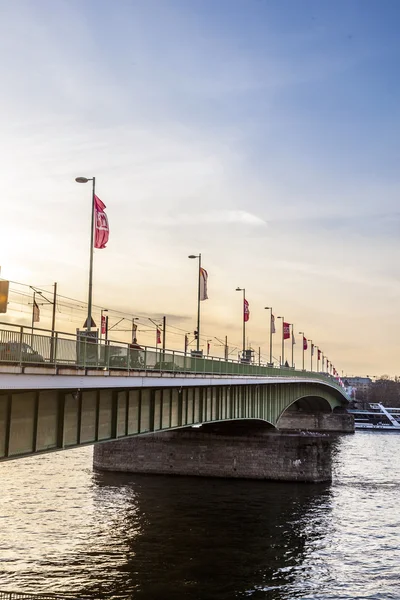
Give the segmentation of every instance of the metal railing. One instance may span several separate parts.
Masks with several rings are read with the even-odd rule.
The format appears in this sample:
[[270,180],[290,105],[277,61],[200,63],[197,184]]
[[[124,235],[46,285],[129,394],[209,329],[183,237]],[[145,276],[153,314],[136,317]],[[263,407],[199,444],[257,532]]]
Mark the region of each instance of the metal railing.
[[178,374],[280,377],[298,377],[304,379],[319,379],[336,386],[343,391],[338,382],[329,374],[306,371],[281,366],[273,367],[263,364],[245,363],[238,360],[207,356],[198,357],[181,351],[134,345],[122,342],[97,340],[97,332],[80,332],[76,335],[63,332],[54,332],[47,330],[0,322],[0,364],[7,364],[23,366],[32,365],[48,365],[88,370],[94,369],[113,370],[130,372],[135,371],[143,375],[159,373]]

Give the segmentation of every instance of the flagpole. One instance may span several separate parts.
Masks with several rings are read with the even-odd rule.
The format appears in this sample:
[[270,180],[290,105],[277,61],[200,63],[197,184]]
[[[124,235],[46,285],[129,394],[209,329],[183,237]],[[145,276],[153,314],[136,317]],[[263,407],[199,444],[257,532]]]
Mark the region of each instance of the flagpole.
[[285,365],[284,364],[284,316],[279,316],[276,318],[281,319],[282,319],[282,351],[281,362],[281,366]]
[[273,326],[272,328],[273,324],[272,318],[273,316],[272,310],[273,311],[272,307],[265,307],[266,310],[270,310],[270,323],[269,342],[269,351],[270,357],[269,362],[271,366],[272,364],[272,338],[273,332],[272,333]]
[[291,324],[291,328],[292,346],[292,368],[294,368],[294,337],[293,328],[293,324]]
[[86,326],[87,331],[91,331],[92,317],[92,298],[93,276],[93,262],[94,240],[94,218],[95,210],[94,212],[95,196],[95,177],[90,178],[82,177],[78,177],[74,179],[78,183],[87,183],[92,180],[92,196],[91,219],[90,251],[89,270],[88,300],[88,312]]
[[304,347],[304,332],[299,332],[299,335],[302,335],[302,369],[304,372],[304,352],[305,354]]
[[162,345],[162,359],[164,362],[165,358],[165,354],[166,338],[166,316],[163,316],[163,325],[162,332],[163,330]]
[[245,305],[246,293],[245,288],[236,287],[236,291],[243,291],[242,315],[243,323],[243,332],[242,337],[243,335],[242,346],[242,359],[246,358],[245,357],[245,351],[246,345],[245,341],[246,331],[245,310]]
[[95,190],[95,176],[92,179],[92,199],[91,222],[90,260],[89,273],[89,278],[88,301],[88,311],[87,330],[91,332],[92,316],[92,299],[93,277],[93,266],[94,244],[94,212]]
[[32,317],[31,330],[32,328],[31,335],[31,345],[33,345],[34,326],[35,308],[36,299],[35,301],[36,293],[34,290],[33,295],[32,313]]
[[245,358],[246,343],[245,341],[246,333],[246,329],[245,310],[245,302],[246,296],[245,289],[243,289],[243,358]]
[[313,349],[313,344],[311,339],[307,340],[312,343],[310,348],[311,353],[310,362],[310,369],[312,373],[312,365]]
[[53,288],[52,319],[52,323],[51,327],[52,331],[51,337],[50,354],[50,361],[52,364],[54,357],[55,344],[54,342],[55,330],[56,312],[57,290],[57,282],[55,282]]
[[197,318],[197,344],[196,349],[199,353],[200,347],[200,311],[201,301],[200,303],[201,294],[200,296],[201,290],[201,253],[199,253],[198,257],[199,261],[198,276],[198,297]]
[[201,290],[201,253],[198,255],[189,255],[188,258],[193,259],[198,258],[199,262],[198,267],[198,287],[197,308],[197,332],[196,349],[198,353],[200,350],[200,312]]

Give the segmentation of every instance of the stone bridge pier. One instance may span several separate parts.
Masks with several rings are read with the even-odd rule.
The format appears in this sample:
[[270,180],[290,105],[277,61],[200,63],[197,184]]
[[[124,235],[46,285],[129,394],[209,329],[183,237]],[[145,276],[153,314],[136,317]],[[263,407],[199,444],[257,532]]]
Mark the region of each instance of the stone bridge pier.
[[[332,452],[336,439],[334,434],[353,431],[351,416],[346,413],[323,413],[315,415],[293,411],[291,415],[281,420],[282,430],[278,430],[267,423],[256,419],[214,423],[171,431],[155,433],[96,445],[94,449],[94,468],[98,470],[170,475],[181,475],[211,477],[264,479],[281,481],[318,482],[330,481],[332,477]],[[300,431],[306,425],[308,429]]]

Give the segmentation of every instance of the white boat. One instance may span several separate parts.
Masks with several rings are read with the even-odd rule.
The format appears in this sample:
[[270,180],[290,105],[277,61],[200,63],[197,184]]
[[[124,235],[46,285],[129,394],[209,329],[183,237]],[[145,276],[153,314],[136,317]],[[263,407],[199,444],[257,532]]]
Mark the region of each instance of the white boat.
[[357,410],[355,409],[347,411],[354,415],[355,421],[355,429],[360,430],[369,430],[400,431],[400,408],[388,408],[379,403],[370,403],[370,410]]

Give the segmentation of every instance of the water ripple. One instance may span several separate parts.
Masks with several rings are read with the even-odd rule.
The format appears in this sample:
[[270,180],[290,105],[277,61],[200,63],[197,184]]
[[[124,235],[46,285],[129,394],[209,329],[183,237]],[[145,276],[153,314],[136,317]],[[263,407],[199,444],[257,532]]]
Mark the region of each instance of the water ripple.
[[397,509],[400,504],[400,436],[374,432],[342,437],[336,454],[333,485],[314,485],[93,473],[91,468],[92,452],[88,447],[0,464],[0,589],[39,592],[67,592],[91,598],[154,600],[158,599],[217,600],[245,599],[290,600],[300,598],[304,600],[387,600],[400,598],[400,514]]

